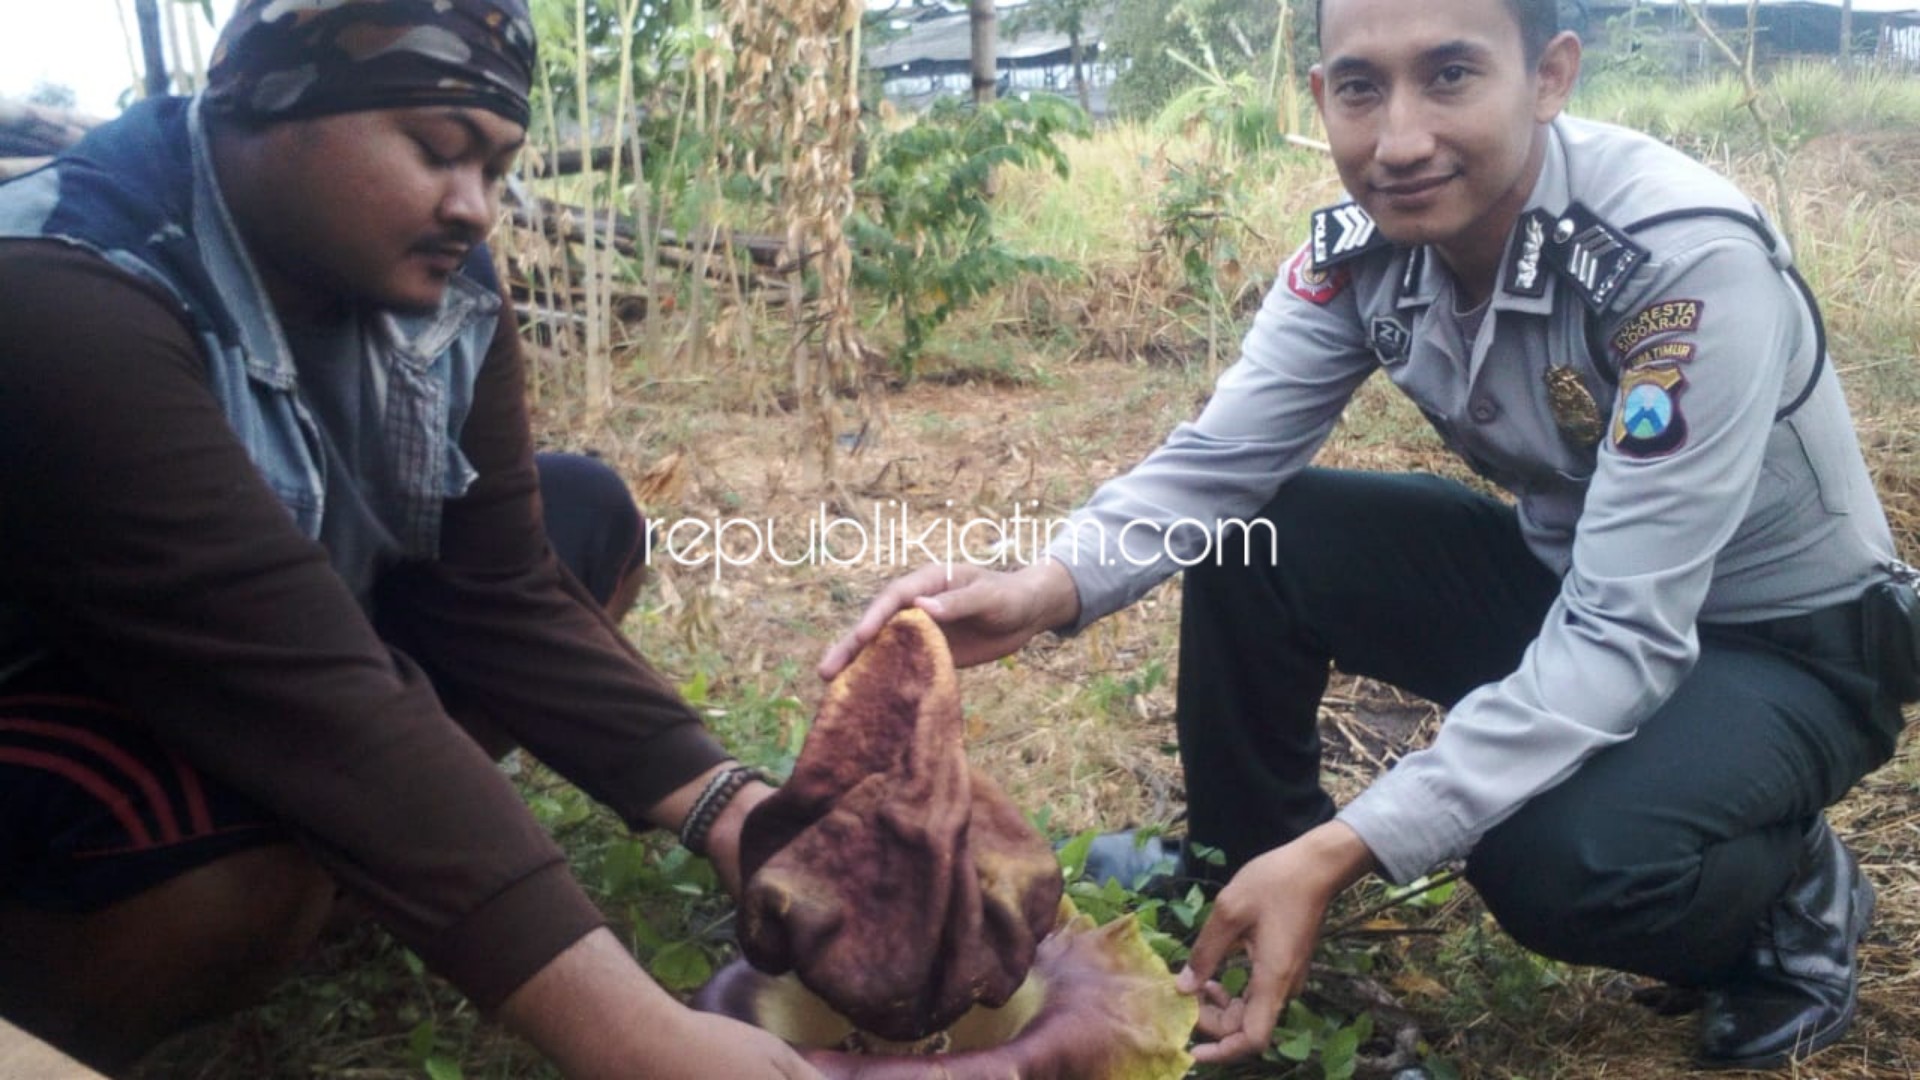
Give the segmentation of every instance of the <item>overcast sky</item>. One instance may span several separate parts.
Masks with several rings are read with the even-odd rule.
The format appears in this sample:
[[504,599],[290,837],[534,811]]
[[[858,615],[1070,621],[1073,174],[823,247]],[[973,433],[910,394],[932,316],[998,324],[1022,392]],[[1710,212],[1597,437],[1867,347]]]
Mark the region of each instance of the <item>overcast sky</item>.
[[[117,11],[124,11],[128,26],[133,27],[133,0],[0,0],[0,96],[20,100],[42,81],[66,85],[76,93],[80,110],[100,116],[114,115],[119,97],[135,80]],[[203,56],[209,50],[218,31],[202,22],[196,27]],[[183,26],[186,19],[203,20],[196,5],[180,6],[175,16]],[[212,0],[216,19],[223,20],[232,8],[233,0]],[[168,12],[179,0],[160,0],[164,23]]]

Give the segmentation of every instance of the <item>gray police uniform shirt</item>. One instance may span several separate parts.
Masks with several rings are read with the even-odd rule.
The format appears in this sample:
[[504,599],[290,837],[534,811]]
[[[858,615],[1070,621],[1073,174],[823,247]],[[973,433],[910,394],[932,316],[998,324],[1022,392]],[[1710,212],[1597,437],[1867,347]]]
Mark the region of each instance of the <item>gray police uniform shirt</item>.
[[1356,388],[1378,368],[1417,403],[1447,442],[1476,472],[1515,495],[1523,537],[1540,561],[1563,577],[1561,591],[1516,671],[1459,701],[1431,746],[1405,758],[1340,812],[1396,882],[1468,853],[1481,835],[1600,750],[1626,739],[1679,686],[1698,656],[1697,622],[1757,622],[1855,599],[1894,549],[1831,364],[1818,355],[1816,317],[1787,274],[1790,253],[1728,180],[1656,140],[1613,126],[1563,117],[1551,124],[1542,173],[1511,238],[1496,290],[1471,342],[1462,341],[1448,270],[1433,251],[1387,244],[1353,204],[1315,214],[1313,238],[1287,263],[1208,405],[1135,469],[1099,488],[1046,553],[1069,568],[1081,600],[1080,627],[1128,604],[1181,568],[1208,557],[1220,523],[1251,517],[1321,447]]

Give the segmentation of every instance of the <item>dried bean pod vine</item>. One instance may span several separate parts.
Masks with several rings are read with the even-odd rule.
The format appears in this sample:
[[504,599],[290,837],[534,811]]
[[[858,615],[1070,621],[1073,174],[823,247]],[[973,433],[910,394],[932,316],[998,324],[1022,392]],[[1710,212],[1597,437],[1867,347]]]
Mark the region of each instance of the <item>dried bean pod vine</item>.
[[736,56],[731,106],[734,123],[780,154],[778,191],[774,191],[768,165],[751,149],[735,165],[780,198],[791,260],[788,271],[798,293],[803,269],[814,273],[813,295],[807,304],[789,306],[797,317],[790,349],[794,393],[813,423],[826,477],[833,476],[836,401],[843,391],[854,394],[863,412],[871,406],[862,391],[860,359],[863,353],[852,308],[852,255],[843,227],[854,205],[853,162],[861,124],[858,94],[859,31],[862,6],[859,0],[796,0],[778,5],[751,0],[725,0],[723,9]]

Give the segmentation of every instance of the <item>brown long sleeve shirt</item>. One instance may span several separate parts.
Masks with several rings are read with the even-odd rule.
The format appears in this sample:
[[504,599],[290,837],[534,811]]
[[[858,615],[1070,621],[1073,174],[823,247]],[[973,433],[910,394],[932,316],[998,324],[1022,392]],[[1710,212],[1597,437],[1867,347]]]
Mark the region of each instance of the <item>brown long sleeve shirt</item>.
[[284,817],[327,867],[430,965],[488,1009],[601,920],[511,786],[448,711],[482,716],[638,828],[645,809],[725,756],[691,712],[558,566],[541,525],[519,346],[505,319],[486,360],[460,444],[479,474],[466,496],[446,504],[439,560],[398,565],[376,584],[377,627],[315,543],[301,534],[227,425],[188,327],[167,299],[95,257],[52,242],[0,242],[0,598],[24,603],[49,644],[196,765]]

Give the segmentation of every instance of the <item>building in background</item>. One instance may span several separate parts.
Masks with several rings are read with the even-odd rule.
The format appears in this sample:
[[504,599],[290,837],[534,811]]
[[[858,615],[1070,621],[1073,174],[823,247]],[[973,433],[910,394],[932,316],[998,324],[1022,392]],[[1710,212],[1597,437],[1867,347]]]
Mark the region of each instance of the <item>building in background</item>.
[[[1843,23],[1848,61],[1910,71],[1920,70],[1920,0],[1758,0],[1756,61],[1765,64],[1799,58],[1833,60],[1842,55]],[[1565,0],[1572,25],[1579,31],[1591,54],[1619,53],[1631,48],[1649,54],[1647,69],[1674,76],[1720,67],[1725,61],[1699,31],[1680,0]],[[1719,0],[1701,5],[1715,30],[1731,41],[1744,35],[1749,19],[1745,0]]]
[[[965,97],[971,94],[970,77],[971,43],[969,17],[965,3],[941,3],[902,10],[891,22],[895,36],[865,49],[865,65],[880,82],[883,96],[901,108],[918,111],[942,96]],[[1076,97],[1071,40],[1065,32],[1039,28],[1019,29],[1021,4],[998,4],[996,64],[999,96],[1042,90],[1072,99]],[[1080,37],[1083,70],[1088,83],[1090,112],[1097,118],[1106,114],[1107,91],[1115,73],[1101,58],[1101,39],[1107,8],[1087,14]]]

